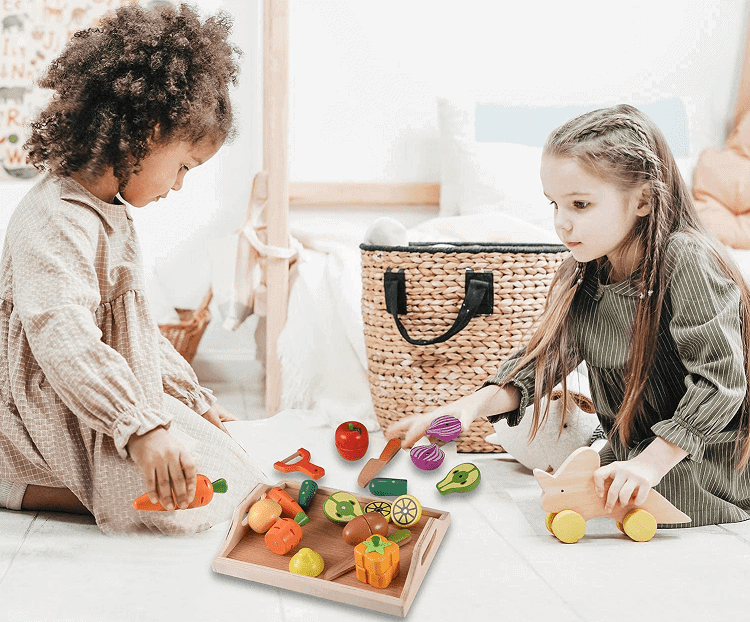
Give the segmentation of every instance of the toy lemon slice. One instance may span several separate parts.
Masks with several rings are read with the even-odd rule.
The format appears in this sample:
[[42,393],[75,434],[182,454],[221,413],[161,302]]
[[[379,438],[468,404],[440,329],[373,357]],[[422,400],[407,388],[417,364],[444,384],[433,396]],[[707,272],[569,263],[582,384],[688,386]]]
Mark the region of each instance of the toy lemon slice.
[[370,502],[365,505],[364,510],[365,513],[372,512],[377,512],[381,514],[387,521],[391,515],[391,503],[387,501],[381,500],[376,500]]
[[395,499],[391,507],[391,520],[396,525],[403,528],[413,526],[421,519],[422,513],[422,508],[420,503],[413,495],[401,495]]

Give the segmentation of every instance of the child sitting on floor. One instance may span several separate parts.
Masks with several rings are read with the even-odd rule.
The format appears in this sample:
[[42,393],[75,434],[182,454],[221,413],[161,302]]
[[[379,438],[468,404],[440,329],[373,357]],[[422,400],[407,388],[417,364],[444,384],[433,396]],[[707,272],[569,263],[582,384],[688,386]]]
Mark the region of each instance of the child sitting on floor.
[[[199,383],[192,369],[160,333],[145,298],[141,254],[128,206],[140,208],[181,188],[186,172],[210,159],[233,132],[229,85],[236,83],[238,50],[227,40],[232,21],[222,14],[203,21],[186,5],[145,10],[133,3],[103,18],[98,27],[78,32],[60,56],[52,62],[39,84],[55,93],[34,123],[26,147],[30,162],[45,172],[19,205],[7,226],[0,276],[0,506],[15,509],[89,512],[104,532],[150,531],[189,534],[229,519],[235,506],[263,476],[228,433],[221,422],[233,419]],[[228,494],[217,495],[208,506],[187,511],[138,512],[131,502],[143,492],[169,510],[186,508],[195,495],[197,473],[228,481]]]
[[527,346],[510,357],[479,391],[431,412],[402,419],[389,427],[388,436],[405,435],[404,445],[411,447],[437,415],[450,414],[460,418],[465,430],[476,417],[506,418],[511,426],[518,424],[528,405],[533,404],[532,438],[548,413],[540,411],[540,396],[549,396],[562,379],[565,397],[565,378],[582,360],[586,362],[593,403],[608,441],[600,453],[603,466],[595,472],[595,484],[608,512],[618,504],[643,504],[652,486],[692,519],[691,527],[750,519],[750,394],[750,293],[744,279],[723,248],[701,226],[691,196],[662,133],[649,118],[631,106],[623,105],[584,114],[556,129],[545,143],[540,176],[553,211],[556,232],[572,253],[560,266],[551,286],[545,311]]

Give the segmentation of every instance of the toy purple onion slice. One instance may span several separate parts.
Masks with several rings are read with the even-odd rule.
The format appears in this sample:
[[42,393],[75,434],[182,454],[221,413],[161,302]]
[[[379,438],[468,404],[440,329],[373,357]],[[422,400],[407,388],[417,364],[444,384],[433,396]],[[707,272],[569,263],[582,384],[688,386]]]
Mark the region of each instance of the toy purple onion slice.
[[445,456],[443,451],[436,444],[432,444],[428,446],[416,446],[411,449],[410,453],[410,457],[415,466],[423,470],[433,470],[442,464]]
[[445,415],[437,418],[432,421],[426,432],[427,436],[432,436],[444,442],[452,441],[460,435],[462,428],[460,421],[454,417],[449,415]]

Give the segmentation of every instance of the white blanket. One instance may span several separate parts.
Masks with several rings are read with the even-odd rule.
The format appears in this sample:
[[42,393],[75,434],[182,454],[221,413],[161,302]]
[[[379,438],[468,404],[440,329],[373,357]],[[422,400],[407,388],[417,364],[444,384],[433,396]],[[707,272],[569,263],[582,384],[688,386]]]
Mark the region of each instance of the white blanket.
[[[370,397],[361,311],[361,262],[359,246],[369,236],[370,243],[388,243],[388,240],[374,239],[376,226],[328,220],[320,220],[291,226],[291,234],[305,247],[298,260],[297,273],[291,286],[287,322],[279,340],[278,348],[282,371],[281,409],[318,409],[326,412],[333,422],[348,418],[359,419],[371,429],[378,428]],[[495,214],[434,218],[402,232],[408,242],[535,242],[560,243],[553,232],[535,228],[525,222],[504,214]],[[387,232],[390,237],[398,237],[398,223]]]
[[[501,213],[479,215],[436,218],[406,230],[390,218],[374,224],[321,220],[300,223],[291,227],[291,234],[305,247],[299,257],[296,276],[291,287],[287,322],[279,340],[279,355],[283,372],[281,409],[313,409],[323,411],[333,423],[349,418],[361,420],[371,430],[379,428],[370,397],[361,311],[361,261],[359,245],[364,241],[387,244],[387,240],[371,238],[381,235],[397,242],[495,242],[560,243],[554,231],[536,228],[521,220]],[[750,251],[729,249],[746,279],[750,282]]]

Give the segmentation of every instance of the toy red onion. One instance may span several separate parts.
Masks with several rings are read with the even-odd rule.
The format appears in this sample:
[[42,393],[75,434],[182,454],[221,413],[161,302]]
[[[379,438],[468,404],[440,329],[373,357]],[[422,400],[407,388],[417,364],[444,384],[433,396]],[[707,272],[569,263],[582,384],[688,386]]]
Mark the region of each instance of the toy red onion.
[[462,428],[460,421],[456,418],[450,415],[446,415],[437,418],[432,421],[429,428],[426,429],[426,434],[434,437],[442,441],[447,442],[452,441],[460,435]]
[[432,470],[440,466],[444,459],[444,453],[435,443],[428,446],[417,446],[412,448],[410,452],[410,457],[415,466],[423,470]]

